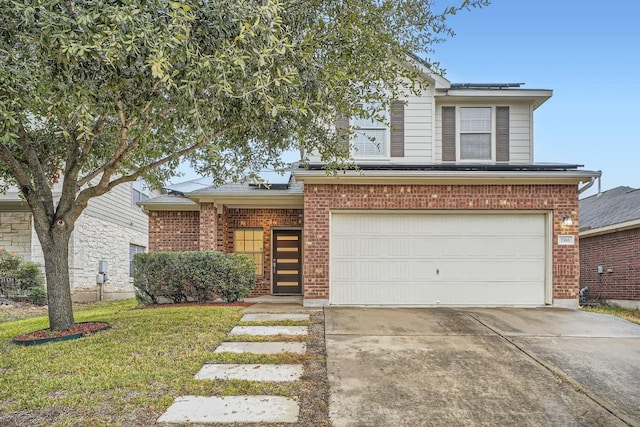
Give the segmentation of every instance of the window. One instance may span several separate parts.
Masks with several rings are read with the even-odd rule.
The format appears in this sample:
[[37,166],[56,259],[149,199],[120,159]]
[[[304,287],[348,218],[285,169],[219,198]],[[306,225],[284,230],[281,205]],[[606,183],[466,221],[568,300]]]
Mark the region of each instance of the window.
[[460,147],[460,160],[492,160],[492,111],[491,107],[460,107],[460,137],[459,141]]
[[442,106],[442,162],[469,161],[487,161],[510,162],[510,106],[466,107]]
[[253,259],[256,266],[256,275],[261,276],[263,275],[263,265],[264,261],[263,252],[263,233],[262,229],[252,229],[249,228],[245,229],[236,229],[234,232],[234,252],[247,254]]
[[[352,143],[354,147],[353,155],[354,159],[363,158],[371,158],[388,157],[389,126],[384,122],[376,120],[373,118],[353,118],[351,121],[354,131],[354,135]],[[389,120],[386,116],[385,120]]]
[[129,276],[132,277],[134,276],[134,266],[133,262],[135,254],[140,253],[144,253],[146,249],[144,246],[137,245],[133,244],[130,244],[130,259],[129,272]]
[[132,204],[135,208],[137,206],[136,203],[148,199],[150,194],[146,181],[142,180],[143,179],[138,179],[132,183]]

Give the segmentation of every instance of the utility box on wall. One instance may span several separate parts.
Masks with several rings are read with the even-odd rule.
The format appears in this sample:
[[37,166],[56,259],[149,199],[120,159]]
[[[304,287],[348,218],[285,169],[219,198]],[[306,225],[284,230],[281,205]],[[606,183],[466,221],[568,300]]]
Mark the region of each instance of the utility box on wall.
[[108,272],[108,261],[104,260],[100,260],[99,263],[98,269],[99,273],[103,274]]

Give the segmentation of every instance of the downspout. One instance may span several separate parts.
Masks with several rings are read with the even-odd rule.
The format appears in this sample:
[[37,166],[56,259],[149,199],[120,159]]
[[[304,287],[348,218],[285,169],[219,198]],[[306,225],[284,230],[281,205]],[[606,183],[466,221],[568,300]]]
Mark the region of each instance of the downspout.
[[[600,183],[601,171],[598,171],[598,175],[596,176],[592,176],[587,184],[586,184],[582,187],[578,189],[578,194],[580,194],[582,193],[591,187],[594,183],[596,179],[596,177]],[[600,194],[600,191],[597,193]]]

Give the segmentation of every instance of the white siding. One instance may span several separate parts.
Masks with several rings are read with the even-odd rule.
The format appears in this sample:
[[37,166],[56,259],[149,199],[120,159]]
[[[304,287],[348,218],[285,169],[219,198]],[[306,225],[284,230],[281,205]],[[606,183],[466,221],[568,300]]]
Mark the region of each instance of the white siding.
[[531,110],[529,104],[510,105],[510,119],[509,128],[510,150],[510,163],[529,163],[533,162],[533,156],[531,150]]
[[409,213],[400,211],[387,213],[333,213],[331,223],[331,267],[330,300],[332,304],[434,305],[544,305],[545,299],[547,237],[545,214],[486,214],[482,213],[458,214]]
[[422,92],[421,96],[410,95],[404,111],[405,118],[404,131],[405,138],[404,153],[404,157],[395,157],[390,160],[395,163],[429,163],[433,162],[433,115],[434,105],[433,88],[430,87]]
[[148,221],[147,215],[143,212],[142,208],[132,204],[132,183],[125,183],[116,187],[109,192],[99,197],[91,199],[83,215],[87,215],[129,228],[139,232],[147,233]]

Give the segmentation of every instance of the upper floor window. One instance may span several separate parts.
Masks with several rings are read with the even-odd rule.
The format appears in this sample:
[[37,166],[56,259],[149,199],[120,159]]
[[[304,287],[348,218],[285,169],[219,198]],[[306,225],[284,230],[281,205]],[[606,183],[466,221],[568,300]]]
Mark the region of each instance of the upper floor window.
[[460,133],[459,137],[460,155],[460,160],[492,160],[492,111],[491,107],[461,107],[459,112],[460,116]]
[[461,107],[449,106],[442,106],[442,161],[449,162],[486,162],[490,161],[505,162],[510,161],[510,108],[506,106],[465,106]]
[[137,202],[143,201],[149,198],[150,192],[146,182],[142,179],[138,179],[132,183],[132,204],[135,208]]
[[[374,118],[353,118],[351,121],[354,131],[354,136],[352,141],[353,149],[352,155],[354,159],[379,158],[388,157],[389,133],[389,126],[383,121],[379,121]],[[388,117],[382,116],[382,120],[388,120]]]
[[370,118],[354,118],[350,120],[339,116],[336,122],[336,131],[339,136],[347,134],[345,129],[351,126],[353,133],[350,141],[345,137],[340,139],[341,143],[350,145],[352,159],[359,160],[379,160],[405,156],[404,147],[404,122],[405,100],[393,100],[390,105],[389,111],[378,112],[378,117]]

